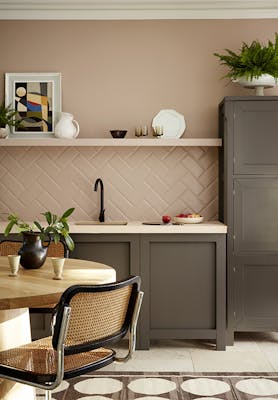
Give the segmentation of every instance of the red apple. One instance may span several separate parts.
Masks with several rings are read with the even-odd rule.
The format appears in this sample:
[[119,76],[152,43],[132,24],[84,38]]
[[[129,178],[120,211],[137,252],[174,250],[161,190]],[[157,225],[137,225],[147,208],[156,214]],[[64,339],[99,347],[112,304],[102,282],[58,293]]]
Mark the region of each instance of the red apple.
[[177,215],[177,217],[182,218],[186,217],[186,214],[181,213]]
[[162,219],[163,223],[169,223],[171,221],[171,217],[167,215],[163,215],[165,216],[162,216]]

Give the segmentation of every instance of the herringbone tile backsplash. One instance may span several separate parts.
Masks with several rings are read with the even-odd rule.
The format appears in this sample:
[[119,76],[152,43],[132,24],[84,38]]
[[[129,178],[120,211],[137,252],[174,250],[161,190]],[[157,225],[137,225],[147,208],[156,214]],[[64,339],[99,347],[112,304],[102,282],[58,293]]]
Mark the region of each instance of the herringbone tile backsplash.
[[94,181],[99,177],[103,178],[105,189],[105,207],[107,220],[156,220],[165,214],[172,215],[188,211],[199,212],[208,220],[217,219],[218,197],[218,160],[216,148],[187,147],[165,148],[144,147],[116,148],[109,147],[97,148],[47,147],[43,148],[35,147],[2,148],[0,155],[0,211],[1,221],[6,219],[5,213],[15,212],[27,221],[40,217],[40,213],[49,210],[59,214],[69,207],[75,207],[74,220],[98,219],[100,194],[93,191]]

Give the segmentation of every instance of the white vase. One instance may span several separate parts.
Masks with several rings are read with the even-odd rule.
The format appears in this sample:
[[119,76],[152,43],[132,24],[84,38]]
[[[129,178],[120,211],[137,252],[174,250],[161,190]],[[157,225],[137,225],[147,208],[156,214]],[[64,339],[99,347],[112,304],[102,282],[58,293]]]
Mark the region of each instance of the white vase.
[[231,80],[235,83],[237,83],[242,86],[246,88],[254,88],[257,96],[263,96],[264,94],[264,88],[271,88],[277,85],[277,79],[276,79],[272,76],[268,74],[264,74],[257,78],[253,78],[253,79],[242,77],[235,79]]
[[0,139],[7,138],[9,136],[10,132],[9,126],[7,124],[5,128],[0,128]]
[[64,112],[60,112],[61,115],[59,120],[55,127],[55,136],[58,138],[68,139],[72,139],[77,137],[79,133],[79,125],[76,120],[73,119],[73,115],[69,113]]

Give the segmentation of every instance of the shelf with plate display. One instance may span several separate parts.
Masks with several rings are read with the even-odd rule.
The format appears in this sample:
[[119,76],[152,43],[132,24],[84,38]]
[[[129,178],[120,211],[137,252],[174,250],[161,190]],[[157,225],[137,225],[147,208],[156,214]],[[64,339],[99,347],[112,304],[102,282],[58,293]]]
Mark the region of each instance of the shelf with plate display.
[[59,139],[54,137],[42,138],[27,137],[21,138],[17,137],[13,138],[10,137],[5,139],[0,140],[0,147],[19,147],[23,146],[50,147],[56,147],[61,146],[68,147],[84,147],[82,146],[91,147],[115,147],[113,146],[122,147],[165,147],[163,146],[172,147],[182,147],[193,146],[197,147],[199,146],[204,147],[211,146],[218,147],[222,146],[222,140],[218,138],[173,138],[169,139],[157,138],[152,139],[138,138],[117,139],[107,138],[89,138],[67,139]]

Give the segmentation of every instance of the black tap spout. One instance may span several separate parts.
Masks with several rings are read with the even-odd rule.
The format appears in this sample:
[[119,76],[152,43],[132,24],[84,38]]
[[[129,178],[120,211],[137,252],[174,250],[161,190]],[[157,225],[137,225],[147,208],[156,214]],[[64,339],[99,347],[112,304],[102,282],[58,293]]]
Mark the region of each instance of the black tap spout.
[[98,184],[100,184],[100,207],[99,222],[103,222],[105,221],[105,217],[104,212],[105,214],[104,203],[104,187],[102,179],[98,178],[95,182],[94,189],[94,191],[97,191],[98,187]]

